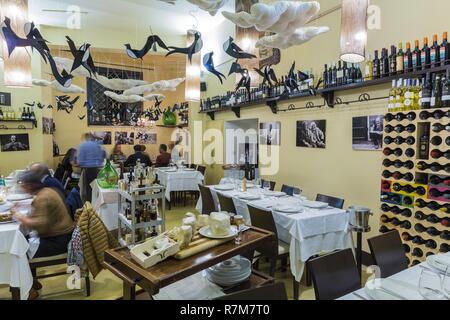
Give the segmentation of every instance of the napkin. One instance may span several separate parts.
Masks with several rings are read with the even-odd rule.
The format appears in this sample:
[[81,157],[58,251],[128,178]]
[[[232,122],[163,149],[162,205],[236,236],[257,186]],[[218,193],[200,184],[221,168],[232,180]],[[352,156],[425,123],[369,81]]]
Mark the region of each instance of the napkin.
[[440,254],[435,257],[435,261],[441,264],[445,265],[450,266],[450,255],[446,254]]

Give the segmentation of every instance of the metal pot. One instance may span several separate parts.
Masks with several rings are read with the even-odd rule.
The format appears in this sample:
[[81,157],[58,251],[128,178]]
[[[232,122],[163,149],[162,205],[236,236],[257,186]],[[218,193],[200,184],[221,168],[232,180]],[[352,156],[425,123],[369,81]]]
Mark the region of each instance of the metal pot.
[[350,224],[355,227],[359,229],[368,229],[369,227],[369,219],[372,214],[373,216],[373,214],[370,209],[364,207],[356,206],[351,206],[353,207],[349,207],[348,211],[350,215]]

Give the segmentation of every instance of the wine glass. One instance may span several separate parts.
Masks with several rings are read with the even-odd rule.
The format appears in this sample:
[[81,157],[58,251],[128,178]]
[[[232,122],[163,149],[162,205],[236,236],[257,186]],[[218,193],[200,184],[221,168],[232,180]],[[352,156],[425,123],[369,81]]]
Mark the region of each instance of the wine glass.
[[270,191],[270,182],[265,180],[262,185],[263,185],[263,188],[266,192]]
[[443,292],[447,299],[450,299],[450,266],[448,266],[444,274],[442,282],[442,288]]
[[442,281],[441,276],[437,273],[433,271],[426,269],[422,269],[419,281],[419,292],[425,300],[441,300],[445,297],[442,289]]
[[259,178],[255,178],[254,182],[255,186],[259,188],[260,186],[261,188],[261,179]]
[[235,244],[240,245],[242,240],[241,235],[242,226],[245,224],[245,221],[242,215],[235,215],[234,218],[234,224],[236,225],[238,234],[236,238],[235,239]]

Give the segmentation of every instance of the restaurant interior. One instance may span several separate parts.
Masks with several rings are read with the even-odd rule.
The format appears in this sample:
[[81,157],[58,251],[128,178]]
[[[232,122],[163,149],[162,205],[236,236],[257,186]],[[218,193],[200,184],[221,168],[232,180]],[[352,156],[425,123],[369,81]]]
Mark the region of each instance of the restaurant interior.
[[351,300],[450,300],[450,45],[447,41],[449,0],[329,0],[325,1],[219,0],[0,0],[0,301],[25,300]]

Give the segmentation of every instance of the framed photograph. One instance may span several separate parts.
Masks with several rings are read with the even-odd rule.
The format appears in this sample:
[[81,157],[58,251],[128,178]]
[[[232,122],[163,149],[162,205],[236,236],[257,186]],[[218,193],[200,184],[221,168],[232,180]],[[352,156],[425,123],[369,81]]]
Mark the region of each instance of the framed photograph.
[[157,144],[157,134],[155,133],[141,132],[137,132],[136,137],[139,141],[139,144],[146,145],[153,145]]
[[326,120],[315,120],[313,121],[297,121],[297,147],[318,148],[322,149],[326,148]]
[[54,133],[54,123],[52,118],[43,117],[42,119],[43,133],[43,134],[48,135],[50,135]]
[[112,143],[112,132],[108,131],[98,131],[94,132],[91,132],[92,135],[94,140],[95,141],[103,145],[111,145]]
[[135,133],[133,132],[116,132],[115,135],[115,143],[121,145],[134,145],[134,141]]
[[354,117],[352,122],[352,145],[354,150],[381,150],[383,145],[384,117],[380,115],[373,115],[375,116],[370,116]]
[[29,134],[12,134],[8,135],[0,135],[0,141],[1,151],[6,152],[22,151],[26,151],[30,150],[29,138]]
[[281,122],[272,122],[268,123],[260,123],[260,144],[263,145],[274,145],[279,146],[281,143]]

